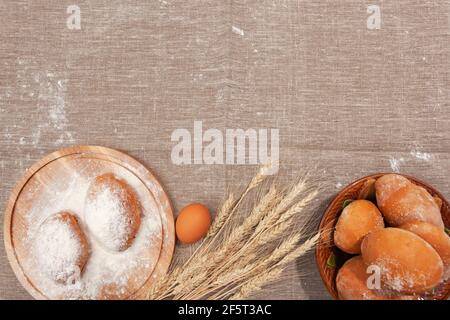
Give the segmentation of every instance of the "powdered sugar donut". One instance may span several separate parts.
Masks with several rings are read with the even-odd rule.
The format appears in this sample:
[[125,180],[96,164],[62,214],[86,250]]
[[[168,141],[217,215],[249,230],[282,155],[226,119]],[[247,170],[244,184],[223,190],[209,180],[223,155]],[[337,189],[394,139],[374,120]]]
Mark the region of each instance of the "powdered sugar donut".
[[89,188],[84,210],[85,222],[89,230],[95,238],[106,248],[112,251],[124,251],[130,247],[140,227],[141,215],[141,210],[140,205],[134,192],[130,186],[123,180],[116,177],[112,173],[107,173],[94,179]]
[[40,269],[45,275],[57,282],[65,284],[76,282],[80,275],[89,257],[89,246],[85,236],[80,227],[76,218],[73,214],[66,212],[62,212],[51,216],[46,219],[39,228],[34,241],[34,254]]

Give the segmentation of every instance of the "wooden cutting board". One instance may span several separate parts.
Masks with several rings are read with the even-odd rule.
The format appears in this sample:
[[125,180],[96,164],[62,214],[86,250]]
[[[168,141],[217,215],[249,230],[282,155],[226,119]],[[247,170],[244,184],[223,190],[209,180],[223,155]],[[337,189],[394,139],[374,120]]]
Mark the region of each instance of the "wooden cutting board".
[[[64,206],[70,206],[69,210],[74,211],[83,224],[83,190],[77,193],[70,189],[71,185],[92,179],[99,175],[111,172],[127,181],[133,188],[141,203],[142,210],[148,225],[142,225],[138,235],[131,248],[125,251],[122,256],[114,255],[112,259],[133,260],[137,261],[129,268],[124,268],[120,283],[114,279],[102,279],[100,287],[93,297],[92,292],[82,294],[76,298],[115,299],[142,299],[154,281],[165,275],[172,259],[175,241],[173,213],[169,198],[153,174],[139,162],[122,152],[99,146],[77,146],[59,150],[47,156],[33,165],[19,182],[13,191],[6,206],[4,228],[6,252],[13,270],[20,282],[31,295],[38,299],[64,299],[73,297],[46,279],[42,279],[42,274],[32,262],[32,231],[40,225],[42,208],[49,211],[68,210]],[[88,285],[96,279],[94,264],[95,255],[91,253],[91,259],[86,266],[82,276]],[[107,266],[105,263],[105,268],[115,268],[114,264]],[[103,267],[97,260],[96,268]],[[146,232],[151,227],[153,231]]]

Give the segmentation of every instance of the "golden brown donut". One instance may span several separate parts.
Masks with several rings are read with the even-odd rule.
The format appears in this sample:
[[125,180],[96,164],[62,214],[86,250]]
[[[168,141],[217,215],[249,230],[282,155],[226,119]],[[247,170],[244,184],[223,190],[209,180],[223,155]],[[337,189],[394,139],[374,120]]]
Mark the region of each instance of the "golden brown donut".
[[383,300],[384,298],[378,295],[375,291],[368,288],[367,283],[367,279],[369,275],[367,272],[367,267],[360,255],[348,260],[339,270],[336,279],[336,285],[338,293],[340,299],[345,300]]
[[423,239],[431,245],[437,252],[440,256],[444,264],[444,278],[447,279],[450,277],[450,237],[440,228],[432,224],[426,222],[417,221],[413,222],[409,222],[401,226],[401,228],[409,231],[414,233]]
[[378,206],[383,213],[386,202],[388,201],[392,194],[401,189],[412,184],[408,179],[400,175],[396,174],[388,174],[384,175],[376,180],[375,185],[376,197]]
[[68,212],[61,212],[50,216],[41,224],[34,242],[34,247],[36,259],[40,270],[50,278],[55,281],[64,284],[72,283],[76,282],[84,268],[89,257],[89,246],[86,238],[75,216]]
[[388,287],[396,291],[403,293],[421,293],[433,288],[441,281],[443,274],[443,262],[439,255],[433,247],[421,238],[413,233],[408,231],[397,228],[386,228],[374,231],[367,235],[364,239],[361,246],[363,259],[367,266],[376,266],[380,269],[382,282]]
[[85,219],[87,227],[94,237],[107,249],[113,251],[123,251],[129,248],[136,236],[140,226],[141,218],[141,209],[137,197],[131,187],[123,180],[116,177],[109,173],[96,177],[89,188],[85,204]]
[[345,207],[340,216],[336,225],[336,229],[334,235],[334,242],[342,251],[352,254],[357,254],[361,252],[361,243],[363,238],[370,232],[377,229],[384,228],[384,222],[381,214],[377,207],[372,202],[365,200],[355,200]]
[[399,175],[394,174],[390,174],[379,178],[375,184],[377,200],[378,205],[382,213],[389,225],[396,227],[411,221],[423,221],[431,223],[443,229],[444,226],[440,210],[434,198],[423,188],[413,184],[407,179]]

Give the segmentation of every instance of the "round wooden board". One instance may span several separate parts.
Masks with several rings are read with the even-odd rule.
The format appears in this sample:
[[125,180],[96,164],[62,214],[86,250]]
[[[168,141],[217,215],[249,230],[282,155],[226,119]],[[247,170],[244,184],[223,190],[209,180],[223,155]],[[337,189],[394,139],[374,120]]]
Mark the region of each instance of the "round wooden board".
[[139,162],[124,153],[108,148],[96,146],[76,146],[63,149],[50,154],[33,165],[24,175],[12,192],[6,206],[4,226],[4,237],[7,256],[14,272],[25,289],[34,297],[38,299],[48,299],[47,293],[39,290],[25,265],[22,258],[26,252],[24,245],[20,246],[28,227],[24,216],[33,206],[34,195],[42,192],[33,192],[29,190],[48,190],[49,185],[53,185],[53,189],[59,189],[59,183],[65,183],[64,174],[81,169],[76,165],[82,161],[91,161],[94,165],[90,165],[91,175],[100,174],[110,170],[119,170],[136,182],[138,187],[137,193],[143,196],[147,195],[159,215],[158,219],[160,238],[158,243],[144,253],[156,262],[145,270],[138,268],[133,272],[147,272],[145,279],[139,283],[139,287],[133,287],[133,291],[127,292],[126,296],[113,294],[99,297],[100,298],[125,299],[139,299],[144,298],[150,287],[155,280],[165,275],[172,259],[175,244],[173,212],[169,199],[162,187],[153,174]]

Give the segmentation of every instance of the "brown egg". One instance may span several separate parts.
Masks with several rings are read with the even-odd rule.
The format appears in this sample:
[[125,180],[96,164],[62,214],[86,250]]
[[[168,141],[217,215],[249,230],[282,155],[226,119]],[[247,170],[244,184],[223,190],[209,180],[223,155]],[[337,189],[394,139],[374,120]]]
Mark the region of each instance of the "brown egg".
[[414,233],[423,239],[431,245],[437,252],[440,256],[444,264],[444,278],[446,279],[450,278],[450,237],[440,228],[432,224],[424,222],[417,221],[415,222],[410,222],[402,225],[401,228],[409,231]]
[[123,251],[129,248],[132,244],[136,236],[140,226],[141,220],[141,208],[133,189],[129,186],[127,182],[117,177],[110,173],[95,177],[89,188],[85,204],[84,216],[86,225],[93,236],[102,246],[111,251]]
[[207,207],[201,204],[197,203],[193,203],[183,208],[180,212],[176,221],[176,233],[178,238],[182,243],[189,244],[193,243],[199,240],[206,235],[210,226],[211,222],[211,217],[209,211]]
[[372,232],[365,237],[362,243],[362,256],[366,265],[378,267],[381,273],[381,279],[384,285],[396,291],[404,293],[421,293],[434,287],[441,281],[443,274],[443,264],[442,260],[438,254],[428,243],[418,236],[411,232],[396,228],[386,228],[377,230]]
[[370,232],[377,229],[384,228],[384,222],[381,214],[377,207],[372,202],[365,200],[355,200],[345,207],[340,216],[336,225],[336,229],[334,235],[334,242],[342,251],[352,254],[356,254],[361,252],[361,243],[363,238]]
[[378,179],[375,185],[378,205],[382,213],[389,225],[397,227],[405,223],[412,221],[423,221],[431,223],[443,229],[444,226],[439,208],[434,198],[423,188],[410,183],[407,179],[399,175],[389,174]]

